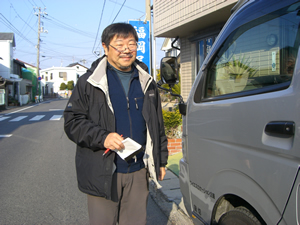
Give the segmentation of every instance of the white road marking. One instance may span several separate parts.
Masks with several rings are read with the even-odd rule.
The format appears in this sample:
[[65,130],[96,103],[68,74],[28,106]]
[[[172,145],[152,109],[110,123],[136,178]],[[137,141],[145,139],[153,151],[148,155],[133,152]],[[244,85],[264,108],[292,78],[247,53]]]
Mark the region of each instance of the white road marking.
[[19,116],[9,121],[10,122],[16,122],[21,120],[29,116]]
[[65,109],[49,109],[49,111],[63,111]]
[[11,135],[13,134],[7,134],[5,135],[0,135],[0,138],[9,137],[13,136]]
[[4,115],[9,115],[22,111],[36,106],[35,104],[34,106],[30,106],[30,107],[23,108],[19,110],[6,114]]
[[0,117],[0,121],[2,121],[6,119],[10,118],[10,116],[6,117]]
[[54,115],[49,119],[52,120],[60,120],[62,116],[63,115]]
[[42,119],[45,115],[38,115],[34,117],[29,120],[30,121],[37,121]]
[[7,115],[14,114],[15,113],[26,110],[27,109],[38,106],[42,104],[44,104],[52,101],[50,100],[48,101],[44,101],[34,105],[24,108],[21,109],[10,113],[4,114]]

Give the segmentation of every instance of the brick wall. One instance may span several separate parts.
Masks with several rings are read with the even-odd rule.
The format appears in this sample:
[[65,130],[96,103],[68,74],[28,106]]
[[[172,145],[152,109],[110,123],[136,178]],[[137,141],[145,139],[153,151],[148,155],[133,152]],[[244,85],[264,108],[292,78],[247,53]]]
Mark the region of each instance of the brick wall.
[[169,155],[174,155],[172,154],[178,153],[182,151],[182,139],[180,138],[176,138],[178,139],[168,139],[168,147]]

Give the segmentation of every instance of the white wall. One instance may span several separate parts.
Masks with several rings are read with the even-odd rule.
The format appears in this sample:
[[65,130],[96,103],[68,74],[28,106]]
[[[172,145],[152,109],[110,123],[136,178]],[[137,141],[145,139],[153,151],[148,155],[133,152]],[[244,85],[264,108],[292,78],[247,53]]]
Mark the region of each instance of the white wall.
[[[41,70],[40,72],[40,76],[45,78],[41,80],[41,85],[46,89],[46,85],[48,85],[48,94],[52,94],[51,92],[51,88],[53,88],[53,93],[57,93],[60,89],[60,85],[64,82],[66,84],[70,81],[74,80],[74,86],[77,82],[77,73],[80,76],[86,72],[86,68],[83,67],[79,65],[76,65],[72,67],[54,67],[46,69]],[[67,78],[65,81],[64,78],[59,77],[60,72],[66,72],[67,74]],[[52,80],[51,77],[51,73],[52,75]],[[46,90],[45,89],[45,92],[46,94]]]
[[6,79],[9,79],[10,77],[11,72],[12,74],[13,65],[12,60],[13,62],[13,58],[12,53],[13,55],[12,46],[12,45],[10,41],[8,40],[0,40],[0,56],[2,59],[2,60],[0,59],[0,76],[1,76]]

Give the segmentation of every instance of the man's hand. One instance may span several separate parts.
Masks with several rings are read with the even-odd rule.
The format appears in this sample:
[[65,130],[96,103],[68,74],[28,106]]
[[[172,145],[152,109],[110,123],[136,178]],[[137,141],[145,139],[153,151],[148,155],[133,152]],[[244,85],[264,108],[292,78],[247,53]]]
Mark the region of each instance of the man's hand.
[[125,147],[122,142],[124,138],[117,133],[109,133],[104,142],[104,147],[108,149],[115,150],[121,150],[125,148]]
[[160,167],[160,169],[159,180],[162,181],[163,180],[166,173],[165,167]]

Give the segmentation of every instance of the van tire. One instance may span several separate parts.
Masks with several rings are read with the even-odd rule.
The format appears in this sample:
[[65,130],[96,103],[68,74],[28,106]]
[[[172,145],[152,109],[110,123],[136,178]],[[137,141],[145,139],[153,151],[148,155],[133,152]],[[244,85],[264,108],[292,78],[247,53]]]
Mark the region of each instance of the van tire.
[[237,207],[227,212],[221,216],[218,222],[218,225],[261,225],[261,223],[259,221],[247,208],[243,207]]

